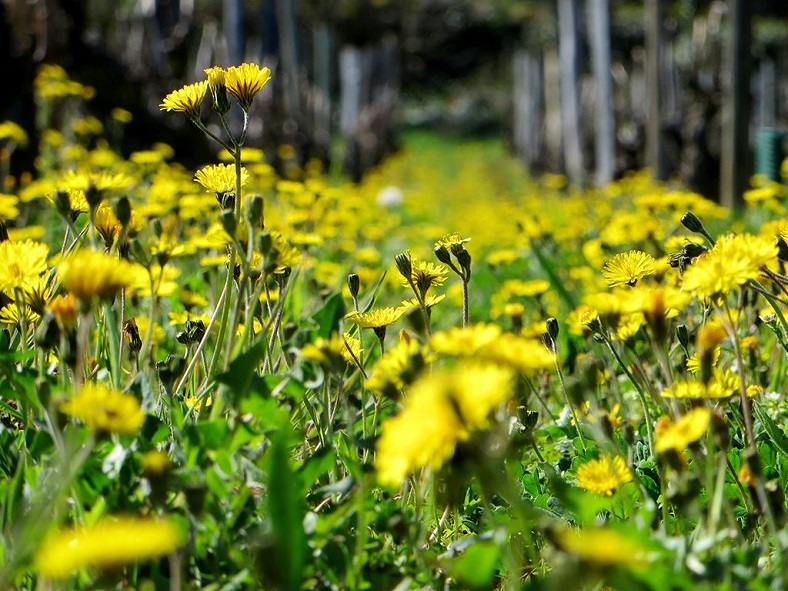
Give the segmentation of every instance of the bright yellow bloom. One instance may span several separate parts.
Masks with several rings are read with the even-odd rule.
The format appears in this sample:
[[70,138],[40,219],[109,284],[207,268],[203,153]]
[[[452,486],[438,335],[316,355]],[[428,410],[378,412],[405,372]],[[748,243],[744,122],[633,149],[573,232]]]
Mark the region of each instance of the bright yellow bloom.
[[271,70],[267,67],[260,68],[257,64],[251,63],[244,63],[239,66],[233,66],[228,68],[226,72],[225,79],[227,91],[235,97],[244,110],[248,110],[254,97],[268,82],[271,78]]
[[396,486],[412,471],[423,466],[429,466],[437,470],[453,456],[457,444],[468,439],[473,431],[486,428],[490,414],[500,403],[508,399],[513,394],[513,377],[510,371],[490,367],[464,365],[451,370],[441,370],[417,380],[409,390],[402,412],[383,423],[381,436],[377,443],[376,466],[379,480],[383,485]]
[[82,249],[68,256],[57,265],[57,269],[61,282],[68,292],[81,300],[87,301],[94,298],[103,299],[112,297],[117,291],[131,284],[133,266],[126,261],[118,259],[100,252],[87,249]]
[[208,80],[192,83],[168,94],[160,105],[160,110],[179,112],[184,113],[187,117],[195,119],[199,118],[200,112],[200,107],[205,98],[208,88]]
[[671,450],[681,453],[692,443],[701,438],[706,432],[710,424],[711,414],[708,408],[699,407],[690,411],[674,423],[668,419],[667,424],[658,431],[655,448],[657,452],[663,452]]
[[555,533],[555,540],[562,549],[576,555],[591,565],[598,567],[619,567],[642,568],[647,564],[647,556],[643,549],[631,540],[613,530],[602,528],[592,528],[580,530],[566,529]]
[[389,326],[398,320],[404,312],[403,308],[386,307],[384,308],[375,309],[362,313],[353,311],[345,316],[346,320],[363,328],[379,328]]
[[156,476],[164,474],[172,470],[173,464],[169,456],[165,451],[159,450],[153,450],[142,455],[141,460],[141,466],[144,473],[148,476]]
[[[196,172],[194,180],[202,186],[209,192],[221,193],[236,192],[236,176],[234,164],[218,164],[203,167]],[[250,179],[248,172],[244,166],[241,170],[241,186],[247,185]]]
[[[430,287],[439,286],[443,284],[448,274],[448,268],[443,265],[417,259],[411,259],[412,268],[411,279],[414,284],[421,295],[425,296],[427,291]],[[403,285],[409,286],[407,279],[403,279]]]
[[606,262],[602,270],[602,274],[609,286],[614,287],[624,285],[633,286],[643,277],[654,273],[655,263],[655,259],[649,254],[636,250],[618,254]]
[[539,371],[554,368],[555,360],[553,356],[541,342],[510,333],[504,333],[498,338],[479,350],[476,358],[480,361],[492,363],[529,375],[533,375]]
[[77,527],[65,529],[50,535],[36,552],[34,559],[35,570],[46,578],[63,579],[84,567],[118,567],[131,562],[154,559],[166,555],[180,547],[185,541],[184,535],[174,522],[168,519],[156,519],[126,516],[112,518],[108,516],[91,527]]
[[736,394],[738,390],[738,376],[729,370],[723,370],[715,368],[711,379],[706,386],[702,381],[693,379],[674,382],[672,386],[666,388],[662,391],[661,396],[667,398],[700,399],[715,399],[728,398]]
[[144,421],[145,416],[136,397],[132,394],[116,391],[104,385],[91,382],[84,384],[76,395],[60,405],[59,410],[64,413],[79,418],[90,430],[122,434],[132,434],[139,431]]
[[[686,368],[689,372],[694,374],[701,370],[701,359],[698,353],[693,353],[687,360],[686,364]],[[721,350],[718,346],[714,351],[711,361],[712,366],[716,366],[719,360],[721,354]]]
[[30,240],[19,242],[7,240],[0,243],[0,291],[13,298],[15,289],[22,289],[30,283],[38,279],[40,275],[47,270],[47,257],[50,251],[45,244]]
[[366,383],[367,388],[379,395],[395,396],[415,379],[420,371],[426,364],[426,356],[419,343],[415,339],[401,338],[396,344],[385,352],[374,365],[373,371]]
[[318,336],[314,343],[307,343],[301,349],[301,354],[307,359],[318,362],[330,369],[344,370],[346,366],[355,363],[354,358],[360,361],[362,352],[361,340],[346,333],[341,337],[334,332],[328,340]]
[[498,325],[480,323],[460,328],[455,327],[448,330],[434,333],[428,343],[433,350],[440,355],[455,356],[475,356],[479,350],[493,343],[503,333]]
[[113,190],[121,190],[130,186],[134,180],[127,175],[122,173],[113,173],[105,170],[99,171],[82,171],[76,172],[70,169],[62,178],[60,182],[61,188],[69,190],[76,190],[88,193],[95,191],[101,192]]
[[778,248],[774,240],[748,234],[730,235],[721,238],[713,248],[698,258],[685,272],[683,278],[683,286],[685,290],[695,293],[699,298],[711,298],[725,295],[733,289],[759,277],[761,273],[761,268],[777,258]]
[[575,474],[578,486],[584,489],[598,494],[610,496],[623,484],[632,481],[632,473],[621,456],[603,456],[598,459],[587,462],[578,467]]

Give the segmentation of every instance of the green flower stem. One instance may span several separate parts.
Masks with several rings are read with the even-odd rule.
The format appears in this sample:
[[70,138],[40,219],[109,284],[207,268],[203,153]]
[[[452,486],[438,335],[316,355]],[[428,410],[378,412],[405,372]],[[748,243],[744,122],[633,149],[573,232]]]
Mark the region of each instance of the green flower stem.
[[560,366],[560,362],[555,345],[554,340],[552,343],[551,350],[553,357],[563,396],[572,414],[573,419],[576,431],[581,443],[584,453],[587,449],[586,443],[581,431],[579,419],[575,408],[569,396],[566,386],[562,370]]
[[463,306],[462,310],[463,318],[463,327],[467,327],[469,323],[469,282],[463,274],[461,281],[462,281],[462,290]]
[[[217,340],[211,360],[206,378],[210,380],[214,377],[223,347],[225,336],[229,329],[228,324],[232,299],[231,295],[235,262],[237,251],[235,244],[232,243],[229,262],[223,292],[225,296],[221,306],[221,316],[217,336]],[[230,361],[225,359],[225,364]]]
[[618,353],[607,335],[602,334],[604,342],[618,364],[626,374],[628,378],[635,388],[642,406],[644,417],[646,423],[649,454],[650,459],[654,459],[654,439],[651,415],[648,407],[648,403],[644,392],[641,386],[624,362]]
[[226,296],[226,290],[223,290],[221,293],[215,309],[206,327],[202,338],[195,349],[194,354],[182,376],[178,383],[174,389],[173,394],[180,392],[193,370],[196,364],[198,359],[202,358],[205,365],[203,350],[220,311],[223,307],[223,303]]
[[[746,394],[746,379],[744,369],[744,364],[737,332],[728,319],[730,310],[725,303],[725,315],[717,305],[713,305],[715,312],[720,319],[733,344],[735,356],[738,368],[740,399],[740,403],[747,441],[747,446],[751,449],[753,454],[757,454],[757,449],[753,423],[751,401]],[[755,477],[755,489],[771,533],[773,535],[778,531],[773,511],[766,492],[762,474],[758,473]]]
[[19,287],[14,287],[14,298],[16,306],[19,323],[20,339],[20,349],[23,354],[27,352],[27,333],[26,310],[26,303],[23,290]]
[[120,390],[120,363],[119,334],[114,312],[112,306],[109,302],[103,302],[103,319],[105,338],[109,349],[108,354],[110,365],[110,370],[113,388]]

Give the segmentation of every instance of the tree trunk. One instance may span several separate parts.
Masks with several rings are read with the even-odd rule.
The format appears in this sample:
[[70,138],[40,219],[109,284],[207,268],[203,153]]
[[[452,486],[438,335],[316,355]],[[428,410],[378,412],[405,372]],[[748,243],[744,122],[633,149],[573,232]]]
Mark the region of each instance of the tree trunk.
[[530,172],[534,172],[544,166],[545,150],[545,132],[544,63],[541,55],[535,51],[524,49],[517,49],[513,59],[513,78],[514,82],[513,111],[513,142],[516,152]]
[[596,169],[595,180],[598,185],[608,184],[613,178],[615,161],[615,132],[611,61],[610,17],[608,0],[591,0],[588,5],[589,13],[591,50],[596,93],[596,125],[595,134]]
[[229,63],[225,66],[239,65],[244,61],[245,55],[245,41],[243,31],[243,5],[242,0],[224,0],[223,5],[223,23]]
[[578,90],[578,38],[577,5],[576,0],[558,0],[558,8],[560,37],[559,48],[561,104],[561,119],[564,161],[568,177],[571,183],[577,185],[583,182],[584,168],[580,124],[580,112]]
[[729,208],[740,207],[743,203],[743,194],[746,189],[751,170],[751,160],[749,136],[750,76],[751,19],[752,15],[751,0],[730,0],[728,19],[730,29],[729,44],[726,50],[727,72],[729,76],[724,87],[724,95],[722,127],[723,132],[721,162],[721,203]]
[[665,160],[665,147],[662,114],[663,91],[662,86],[663,45],[664,29],[665,0],[645,0],[646,64],[647,113],[646,126],[646,157],[647,165],[656,179],[664,180],[667,175]]

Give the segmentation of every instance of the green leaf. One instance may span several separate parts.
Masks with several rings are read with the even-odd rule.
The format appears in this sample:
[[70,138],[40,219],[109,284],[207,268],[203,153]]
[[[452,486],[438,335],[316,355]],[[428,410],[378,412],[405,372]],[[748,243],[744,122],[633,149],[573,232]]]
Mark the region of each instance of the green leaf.
[[269,469],[268,506],[274,541],[274,557],[279,571],[276,576],[281,579],[276,586],[285,589],[299,589],[301,585],[302,573],[307,550],[305,533],[303,527],[304,510],[296,476],[290,464],[290,433],[283,428],[275,437],[269,453],[270,459]]
[[500,566],[500,547],[492,541],[475,542],[465,548],[461,555],[445,563],[447,572],[459,581],[463,587],[473,589],[489,589]]
[[328,338],[332,332],[338,332],[339,322],[345,314],[345,306],[341,293],[336,292],[328,298],[320,309],[311,317],[318,324],[318,328],[316,332],[317,336]]
[[216,376],[216,382],[221,385],[222,396],[229,406],[234,406],[234,402],[245,397],[251,389],[253,379],[266,352],[266,340],[262,338],[247,351],[237,356],[229,365],[227,371]]
[[195,423],[193,427],[205,449],[213,450],[223,448],[228,434],[228,428],[227,423],[223,420],[217,420]]
[[788,438],[782,430],[763,409],[757,402],[752,405],[757,419],[764,427],[775,447],[783,454],[788,456]]

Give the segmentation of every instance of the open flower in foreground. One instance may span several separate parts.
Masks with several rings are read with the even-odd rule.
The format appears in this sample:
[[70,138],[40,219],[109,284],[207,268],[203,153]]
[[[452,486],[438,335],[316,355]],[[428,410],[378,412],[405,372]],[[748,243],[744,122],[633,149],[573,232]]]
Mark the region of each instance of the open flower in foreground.
[[117,567],[135,561],[154,559],[168,554],[182,545],[185,540],[180,528],[171,520],[124,516],[116,518],[105,518],[92,526],[65,529],[55,533],[46,539],[35,555],[34,562],[36,570],[45,577],[56,579],[63,579],[83,567]]
[[587,462],[578,467],[575,475],[579,486],[584,489],[595,493],[610,496],[622,485],[633,480],[632,473],[622,457],[603,456],[598,459]]
[[112,297],[119,290],[130,285],[132,277],[132,265],[126,261],[118,259],[100,252],[87,249],[82,249],[68,256],[58,264],[57,269],[61,282],[67,291],[79,299],[88,301],[94,298],[103,299]]
[[713,248],[699,258],[684,272],[683,288],[701,298],[712,298],[725,295],[733,289],[759,277],[761,273],[761,268],[777,259],[778,248],[774,240],[748,234],[730,235],[721,238]]
[[[196,172],[194,180],[210,192],[220,193],[235,192],[236,188],[236,172],[233,164],[217,164],[203,167]],[[242,167],[241,170],[241,186],[246,185],[249,181],[249,175],[247,169]]]
[[60,405],[59,410],[64,413],[79,418],[90,430],[123,434],[131,434],[137,432],[144,422],[145,416],[136,397],[130,393],[119,392],[100,384],[92,383],[84,384],[78,394]]
[[634,286],[643,277],[654,273],[655,265],[655,259],[650,255],[641,251],[635,250],[618,254],[606,262],[602,270],[602,274],[609,286],[614,287],[623,285]]
[[377,444],[377,457],[376,464],[379,480],[383,485],[397,486],[413,470],[425,466],[438,469],[453,456],[457,444],[468,439],[473,431],[486,427],[490,413],[502,402],[510,397],[513,391],[513,372],[495,367],[467,365],[450,370],[445,369],[419,379],[408,392],[402,412],[396,416],[383,423],[381,436]]
[[226,72],[225,81],[228,92],[236,98],[243,109],[247,111],[255,95],[261,91],[271,78],[271,70],[267,67],[260,68],[259,65],[252,63],[244,63],[240,65],[229,67]]

